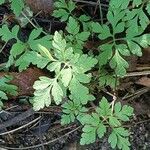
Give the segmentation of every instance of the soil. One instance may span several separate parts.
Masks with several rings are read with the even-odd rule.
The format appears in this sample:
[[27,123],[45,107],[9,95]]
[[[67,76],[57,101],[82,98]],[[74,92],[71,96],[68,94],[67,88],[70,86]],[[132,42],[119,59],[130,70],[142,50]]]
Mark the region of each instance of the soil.
[[[15,80],[11,82],[19,87],[19,94],[15,97],[9,97],[9,101],[5,102],[5,109],[2,111],[0,111],[0,150],[62,150],[111,150],[110,145],[107,140],[107,134],[105,137],[90,145],[80,146],[79,141],[80,139],[82,126],[77,122],[74,123],[67,126],[60,126],[60,120],[62,112],[60,106],[51,106],[42,110],[38,112],[34,112],[31,107],[30,103],[30,97],[33,93],[32,85],[35,80],[41,75],[47,75],[47,72],[38,69],[31,65],[27,71],[20,73],[14,67],[10,67],[9,74],[13,75]],[[126,104],[130,105],[134,108],[135,112],[134,118],[129,122],[125,125],[130,131],[131,150],[150,150],[150,78],[149,72],[150,64],[150,48],[143,50],[144,55],[140,58],[136,57],[131,57],[127,59],[129,59],[130,67],[128,71],[128,75],[120,81],[121,83],[118,89],[118,98],[122,104]],[[47,16],[47,8],[43,11],[46,16],[42,15],[33,16],[33,20],[39,25],[44,28],[45,31],[48,32],[62,29],[63,30],[66,24],[52,18],[52,16]],[[99,9],[97,6],[97,0],[89,1],[79,1],[78,2],[79,9],[77,13],[81,12],[85,12],[89,14],[92,18],[96,20],[100,17],[99,14]],[[7,22],[10,27],[14,25],[19,23],[13,15],[10,9],[8,4],[0,6],[0,22],[1,24],[5,16],[7,21]],[[0,54],[0,77],[8,73],[8,70],[2,70],[3,64],[8,60],[10,48],[14,41],[9,41]],[[107,87],[98,93],[97,90],[94,86],[95,95],[97,99],[95,103],[97,103],[99,98],[103,96],[107,97],[110,101],[112,100],[111,89]],[[28,37],[27,35],[32,31],[32,27],[29,23],[26,27],[22,28],[20,35],[24,40]],[[98,42],[88,41],[85,45],[85,47],[94,50],[92,51],[97,51]],[[107,12],[108,0],[102,0],[102,9],[104,16],[104,21]],[[38,13],[39,9],[39,4],[37,9],[30,7],[33,9],[34,13]],[[4,44],[3,41],[0,41],[0,48],[2,48]],[[27,5],[32,5],[32,0],[28,0],[29,4]],[[32,77],[32,79],[28,80],[28,76]],[[52,9],[49,10],[51,13]]]

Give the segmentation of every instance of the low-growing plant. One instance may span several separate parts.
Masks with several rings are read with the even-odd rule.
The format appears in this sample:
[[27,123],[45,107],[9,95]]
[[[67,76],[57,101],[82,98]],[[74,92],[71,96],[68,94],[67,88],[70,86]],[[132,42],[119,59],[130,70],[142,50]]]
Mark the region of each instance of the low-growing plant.
[[6,95],[11,95],[16,96],[17,94],[17,87],[16,86],[9,83],[12,79],[12,77],[7,75],[8,76],[0,77],[0,111],[2,109],[3,105],[3,101],[8,100],[8,96]]
[[[63,115],[62,113],[61,125],[69,124],[75,121],[80,122],[83,127],[80,143],[83,145],[93,143],[95,142],[97,138],[102,138],[107,133],[109,142],[112,148],[118,148],[124,150],[130,149],[129,135],[130,135],[129,131],[124,128],[124,122],[130,121],[130,118],[133,114],[133,108],[126,105],[122,106],[120,102],[117,102],[115,97],[111,103],[104,97],[100,100],[99,105],[92,108],[92,112],[86,105],[95,100],[90,87],[92,85],[93,81],[97,83],[99,87],[103,87],[110,86],[116,93],[116,87],[119,83],[119,79],[126,75],[126,71],[129,65],[125,58],[133,55],[142,56],[142,48],[147,48],[150,44],[150,34],[146,34],[145,29],[149,26],[150,4],[149,0],[110,0],[107,16],[107,22],[103,24],[93,21],[89,16],[84,14],[80,16],[75,13],[77,6],[72,0],[67,1],[63,0],[59,0],[55,2],[54,17],[66,22],[67,24],[65,31],[56,31],[54,35],[41,35],[43,29],[39,28],[33,29],[30,34],[28,40],[23,41],[18,38],[19,26],[15,26],[10,30],[7,25],[3,25],[0,29],[0,35],[2,40],[6,42],[12,39],[16,40],[11,49],[9,59],[6,66],[7,67],[14,65],[19,68],[19,71],[25,70],[31,64],[35,65],[39,68],[43,69],[44,68],[50,72],[50,77],[41,76],[34,84],[33,87],[35,89],[34,96],[32,101],[34,110],[39,110],[45,107],[49,107],[53,102],[57,105],[61,104]],[[88,40],[93,38],[93,37],[100,41],[98,49],[98,55],[91,51],[87,54],[84,54],[85,44]],[[24,5],[22,1],[10,0],[12,9],[17,16],[21,12]],[[93,69],[97,71],[96,77],[93,71]],[[4,3],[4,0],[0,0],[0,4]],[[4,92],[1,97],[6,98]],[[18,5],[23,6],[16,10]]]

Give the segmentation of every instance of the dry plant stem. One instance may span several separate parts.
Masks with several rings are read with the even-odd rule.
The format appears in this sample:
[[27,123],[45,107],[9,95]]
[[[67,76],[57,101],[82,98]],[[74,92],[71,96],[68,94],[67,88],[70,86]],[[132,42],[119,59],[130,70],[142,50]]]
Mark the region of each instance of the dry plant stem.
[[[141,96],[143,94],[147,92],[150,90],[149,88],[145,87],[135,92],[135,93],[128,96],[123,97],[122,100],[127,100],[127,102],[131,101],[133,98]],[[128,100],[127,99],[128,99]]]
[[128,73],[124,76],[127,77],[132,77],[137,76],[150,75],[150,71],[143,71],[141,72],[134,72]]
[[0,136],[13,133],[26,127],[39,120],[41,117],[39,117],[35,119],[28,123],[24,125],[22,125],[22,126],[12,130],[6,132],[0,133]]
[[114,110],[114,106],[117,99],[117,98],[114,94],[113,99],[113,100],[111,104],[112,106],[112,114]]
[[141,121],[140,121],[136,123],[133,123],[136,125],[148,122],[150,122],[150,119],[145,120]]
[[0,53],[3,51],[7,44],[7,41],[3,46],[0,51]]
[[101,23],[103,26],[103,14],[102,9],[101,0],[98,0],[99,7],[100,15]]
[[112,97],[113,100],[114,95],[111,93],[105,90],[102,90],[102,91]]
[[139,71],[143,71],[150,70],[150,66],[145,67],[147,66],[143,67],[137,67],[136,70]]
[[[28,18],[26,14],[22,11],[21,14],[22,12],[22,14],[29,22],[35,29],[38,29],[38,27]],[[42,34],[43,32],[46,36],[48,34],[46,32],[42,30]]]
[[[90,1],[80,0],[73,0],[74,2],[78,2],[87,4],[94,5],[94,6],[97,5],[97,2]],[[101,6],[109,8],[107,7],[110,7],[106,4],[101,4]]]
[[60,140],[65,137],[76,131],[82,127],[80,126],[78,126],[78,127],[74,129],[60,137],[54,139],[50,141],[44,143],[31,146],[27,147],[20,148],[6,147],[1,145],[0,148],[3,148],[11,150],[27,150],[36,148],[51,144],[59,140]]
[[113,97],[113,100],[111,104],[112,106],[112,114],[114,110],[114,106],[117,99],[117,95],[116,97],[117,93],[116,95],[117,91],[117,83],[118,79],[117,74],[115,80],[115,85]]

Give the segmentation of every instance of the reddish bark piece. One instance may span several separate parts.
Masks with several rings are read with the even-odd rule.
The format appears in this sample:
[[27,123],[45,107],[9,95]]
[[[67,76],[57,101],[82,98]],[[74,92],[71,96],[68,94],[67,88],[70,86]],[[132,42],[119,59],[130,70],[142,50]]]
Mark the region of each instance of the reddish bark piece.
[[31,9],[34,13],[38,13],[41,12],[43,16],[44,15],[47,15],[52,13],[53,9],[53,0],[27,0],[25,1],[26,3]]
[[28,69],[24,71],[19,73],[15,72],[5,73],[7,72],[0,72],[0,77],[2,77],[6,75],[10,75],[14,78],[13,79],[10,83],[16,85],[18,88],[18,95],[16,96],[31,95],[32,95],[34,91],[33,87],[32,87],[35,81],[39,79],[40,76],[46,76],[48,75],[41,70],[37,68],[28,68]]

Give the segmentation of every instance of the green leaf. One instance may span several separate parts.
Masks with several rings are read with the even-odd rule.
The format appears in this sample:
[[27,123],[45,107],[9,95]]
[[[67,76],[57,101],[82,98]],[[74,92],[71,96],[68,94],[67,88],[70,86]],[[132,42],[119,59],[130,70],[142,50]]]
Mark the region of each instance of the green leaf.
[[17,26],[17,25],[13,27],[11,31],[9,29],[7,25],[3,25],[1,29],[0,27],[0,36],[2,36],[2,40],[6,42],[7,42],[11,39],[16,38],[14,39],[18,39],[17,36],[17,35],[19,31],[19,26]]
[[118,117],[120,120],[125,121],[129,121],[129,116],[130,118],[133,114],[133,108],[129,106],[125,105],[124,105],[121,110],[121,103],[116,103],[115,106],[115,110],[114,108],[115,112],[114,113],[116,117]]
[[[33,104],[33,108],[36,112],[37,111],[44,108],[46,106],[47,107],[51,104],[50,89],[51,88],[46,88],[44,89],[35,91],[34,93]],[[35,90],[36,88],[36,86],[34,85]]]
[[148,3],[146,7],[146,9],[149,15],[150,15],[150,3]]
[[31,42],[35,40],[35,39],[39,37],[42,32],[42,28],[37,28],[39,29],[33,29],[29,37],[28,41],[32,41]]
[[116,127],[121,126],[121,125],[120,121],[115,117],[111,116],[109,118],[109,124],[112,126]]
[[41,47],[46,47],[44,48],[50,49],[52,46],[51,39],[52,39],[50,35],[47,35],[39,38],[40,35],[42,31],[42,29],[40,28],[36,29],[34,29],[31,33],[27,42],[28,46],[29,44],[30,49],[34,50],[35,51],[39,51],[37,52],[41,51]]
[[53,12],[53,16],[57,18],[61,18],[62,23],[63,21],[67,21],[69,17],[69,13],[65,10],[64,9],[60,9],[58,10],[54,10]]
[[52,43],[53,47],[60,51],[64,51],[66,47],[66,43],[65,39],[63,39],[60,33],[56,31],[54,35],[54,39]]
[[62,79],[62,81],[65,87],[67,87],[69,84],[71,80],[72,76],[72,69],[70,68],[66,68],[68,69],[64,69],[61,73]]
[[84,131],[81,136],[80,144],[83,145],[93,143],[96,141],[96,129],[93,127],[86,125],[85,127],[84,125],[83,131]]
[[106,64],[107,64],[108,61],[112,56],[113,55],[112,50],[113,45],[111,44],[104,44],[100,46],[100,50],[103,52],[100,52],[99,57],[98,55],[99,65],[100,67]]
[[133,40],[141,46],[141,47],[146,48],[150,45],[150,34],[144,34],[138,37],[135,37]]
[[125,23],[123,22],[122,22],[118,24],[117,25],[114,30],[115,35],[116,33],[120,33],[124,31],[125,27]]
[[46,57],[51,61],[55,61],[50,52],[47,48],[39,44],[39,46],[38,44],[40,54],[44,57]]
[[84,42],[85,40],[86,42],[90,35],[90,32],[80,32],[82,33],[78,33],[76,36],[77,42],[79,40]]
[[11,55],[15,58],[17,58],[15,57],[21,54],[25,51],[26,45],[22,43],[18,42],[14,44],[13,44],[12,48],[10,52]]
[[116,51],[114,56],[113,57],[110,62],[110,65],[112,69],[115,69],[115,73],[119,76],[124,76],[126,73],[126,68],[130,67],[129,66],[127,62],[121,57],[118,51]]
[[82,83],[89,83],[91,79],[91,74],[77,74],[76,77],[77,80]]
[[118,134],[124,137],[126,137],[130,135],[128,130],[124,130],[126,129],[122,127],[118,127],[120,128],[115,128],[114,131]]
[[150,21],[146,14],[145,15],[144,11],[141,10],[140,15],[139,13],[139,17],[140,21],[139,22],[143,30],[144,31],[148,25]]
[[70,17],[69,18],[69,22],[67,23],[67,27],[66,28],[67,32],[73,35],[75,35],[79,33],[80,27],[78,23],[74,18]]
[[128,45],[129,48],[132,53],[138,56],[142,56],[142,54],[141,47],[139,45],[132,41],[127,41]]
[[103,97],[99,104],[99,106],[96,110],[96,112],[100,115],[104,117],[111,115],[111,112],[110,105],[105,97]]
[[[139,33],[138,29],[139,30],[141,27],[142,31],[143,32],[149,24],[149,19],[146,13],[143,11],[142,6],[137,9],[132,9],[132,10],[127,12],[126,14],[127,14],[125,18],[124,18],[127,22],[127,24],[129,28],[128,27],[127,32],[131,33],[129,32],[132,32],[134,35],[134,32]],[[139,25],[140,23],[140,27]]]
[[52,72],[55,71],[56,73],[60,71],[61,69],[61,62],[54,62],[50,63],[47,67],[48,70]]
[[68,9],[70,13],[76,8],[76,7],[75,3],[71,0],[69,0],[68,5]]
[[72,12],[76,7],[75,3],[71,0],[67,1],[67,2],[64,0],[59,0],[54,3],[55,9],[53,12],[53,16],[57,18],[60,18],[61,21],[67,21]]
[[0,99],[8,100],[7,99],[9,98],[5,95],[7,94],[2,91],[0,91]]
[[51,103],[52,95],[53,97],[53,98],[56,104],[59,105],[62,100],[63,95],[63,91],[60,85],[56,80],[57,79],[52,79],[45,77],[40,77],[40,80],[36,81],[33,86],[33,87],[35,90],[34,94],[34,98],[33,101],[34,101],[33,105],[35,110],[38,110],[44,108],[44,106],[48,107]]
[[55,81],[53,82],[52,95],[56,104],[59,105],[62,100],[63,96],[63,91],[61,87],[58,83],[59,82]]
[[77,118],[78,119],[82,118],[83,114],[84,116],[84,113],[88,112],[86,111],[88,110],[79,103],[77,102],[79,101],[74,100],[73,101],[69,101],[63,104],[62,106],[63,110],[63,114],[61,120],[61,124],[68,124],[72,122],[75,122],[73,121]]
[[75,76],[74,76],[71,81],[69,87],[70,92],[71,90],[71,98],[78,100],[79,102],[83,104],[87,104],[87,102],[94,99],[94,96],[90,94],[89,93],[89,89],[85,86],[80,83]]
[[79,19],[81,22],[86,22],[90,20],[90,17],[85,15],[86,14],[84,14],[80,16]]
[[36,52],[32,51],[28,52],[26,52],[17,59],[15,63],[16,64],[14,65],[19,67],[19,71],[22,71],[28,68],[31,63],[34,65],[37,65],[38,68],[43,68],[48,64],[50,60],[46,57],[41,56],[41,55]]
[[21,14],[22,10],[24,7],[24,1],[22,0],[10,0],[11,2],[11,8],[17,17],[18,16]]
[[121,127],[117,128],[113,128],[113,133],[116,134],[118,140],[117,143],[117,147],[120,149],[125,150],[129,150],[130,148],[129,149],[130,143],[128,139],[129,134],[128,131]]
[[98,62],[96,58],[90,57],[87,55],[81,55],[78,60],[75,64],[75,66],[78,72],[83,73],[87,72],[88,71],[92,69],[90,68],[93,68],[97,63]]
[[99,85],[103,87],[108,86],[109,86],[114,89],[116,85],[119,85],[119,81],[117,80],[116,82],[116,78],[114,73],[107,72],[106,70],[102,69],[101,71],[100,69],[99,83]]
[[33,101],[33,107],[35,111],[36,109],[36,111],[41,109],[45,107],[45,106],[48,107],[51,103],[51,93],[52,91],[52,95],[56,104],[59,104],[62,99],[61,99],[63,94],[62,90],[58,83],[54,80],[56,79],[52,79],[45,77],[40,77],[40,80],[36,81],[33,86],[34,90],[35,89]]
[[110,146],[114,149],[116,146],[120,149],[125,150],[129,150],[130,148],[129,149],[130,144],[128,140],[127,136],[129,136],[129,135],[128,131],[121,127],[117,128],[113,128],[113,130],[108,139],[108,142],[112,145]]
[[95,33],[101,33],[101,32],[103,29],[101,25],[97,22],[92,22],[92,31]]
[[[123,21],[122,23],[122,20],[124,17],[126,13],[124,10],[118,9],[114,9],[116,10],[112,10],[108,11],[107,18],[110,23],[111,23],[113,30],[114,34],[115,33],[119,32],[119,29],[123,30],[124,26],[125,26],[124,23]],[[116,29],[116,32],[115,31]]]
[[97,128],[97,133],[99,138],[102,138],[106,132],[106,126],[101,123],[100,122],[98,129]]
[[107,39],[107,38],[112,36],[112,34],[110,32],[110,28],[106,25],[102,25],[102,29],[99,35],[98,34],[99,39],[103,40]]
[[114,149],[117,145],[118,140],[117,139],[117,135],[113,132],[109,135],[108,142],[112,145],[110,146]]
[[118,44],[120,45],[116,45],[116,50],[120,52],[120,54],[122,54],[124,56],[130,56],[130,52],[127,46],[128,45],[122,44]]
[[142,0],[133,0],[133,4],[137,6],[140,6],[138,5],[142,4]]
[[0,5],[2,5],[5,1],[6,0],[0,0]]
[[53,81],[49,78],[44,76],[41,76],[39,79],[41,80],[36,81],[33,86],[34,89],[38,90],[42,90],[48,88],[52,82]]
[[0,79],[0,83],[1,87],[0,85],[1,97],[2,95],[1,99],[3,96],[3,99],[6,99],[6,95],[5,94],[13,95],[16,96],[17,94],[17,87],[16,86],[9,83],[12,79],[12,77],[10,76],[3,76],[5,77],[1,77]]
[[74,122],[75,118],[76,117],[72,114],[68,115],[64,115],[64,113],[61,118],[61,123],[62,125],[71,124],[69,123]]
[[127,8],[127,7],[129,4],[130,0],[111,0],[110,3],[110,8],[115,8],[116,9],[121,7],[121,9],[123,9]]

